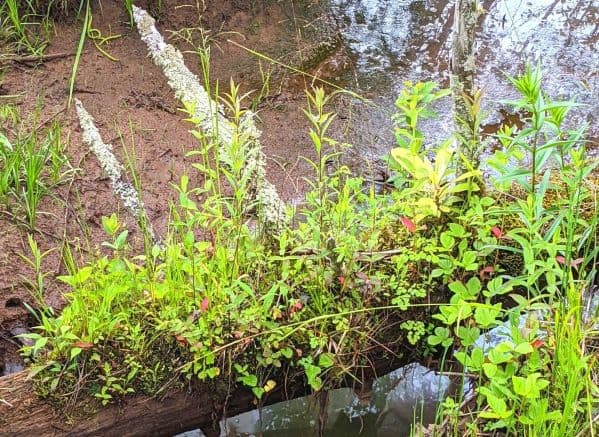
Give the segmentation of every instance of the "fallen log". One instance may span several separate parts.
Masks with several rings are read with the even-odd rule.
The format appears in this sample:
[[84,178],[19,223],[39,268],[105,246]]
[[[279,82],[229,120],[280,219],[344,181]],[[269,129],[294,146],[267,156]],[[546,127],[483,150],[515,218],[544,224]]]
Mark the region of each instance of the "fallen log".
[[[231,417],[256,408],[254,395],[247,389],[240,387],[227,394],[224,390],[219,392],[209,385],[192,391],[172,390],[158,397],[139,395],[127,396],[121,404],[111,404],[100,408],[95,412],[85,412],[83,407],[79,408],[79,413],[68,418],[48,402],[36,395],[27,370],[0,378],[0,437],[41,437],[52,436],[87,437],[122,437],[171,436],[185,431],[201,428],[208,437],[220,435],[217,423],[221,418]],[[361,385],[353,379],[340,386],[350,386],[364,397],[370,390],[372,381],[379,376],[386,374],[400,365],[400,361],[381,356],[373,361],[374,368],[363,368],[360,375]],[[282,384],[265,396],[262,406],[307,395],[301,381],[287,385]]]
[[[0,378],[0,436],[78,436],[170,436],[190,429],[201,428],[214,433],[213,422],[223,410],[224,400],[212,390],[188,392],[184,391],[174,391],[159,398],[138,395],[129,397],[120,405],[109,405],[90,415],[81,414],[70,423],[49,403],[38,397],[33,389],[27,370]],[[231,394],[225,410],[229,417],[255,408],[252,395],[246,389],[241,389]],[[275,395],[268,400],[274,402],[280,399],[281,394]]]

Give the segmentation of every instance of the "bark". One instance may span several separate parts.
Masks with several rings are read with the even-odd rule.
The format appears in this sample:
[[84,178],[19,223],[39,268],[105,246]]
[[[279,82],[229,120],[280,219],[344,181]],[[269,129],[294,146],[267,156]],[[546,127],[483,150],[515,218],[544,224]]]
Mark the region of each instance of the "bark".
[[[0,436],[22,437],[63,436],[83,437],[88,436],[171,436],[177,433],[196,428],[212,429],[213,420],[218,417],[217,412],[222,412],[225,399],[220,399],[210,390],[192,394],[180,391],[173,392],[162,398],[158,399],[140,395],[128,397],[122,405],[110,405],[102,408],[96,413],[91,415],[81,412],[82,417],[74,417],[71,424],[50,404],[37,396],[27,376],[27,372],[23,371],[15,374],[0,378]],[[255,408],[252,395],[245,389],[232,393],[226,412],[229,417]],[[270,398],[271,403],[277,400],[276,395]]]
[[[173,46],[165,42],[162,36],[155,27],[155,20],[143,9],[133,5],[133,14],[141,39],[146,43],[149,52],[155,64],[161,68],[176,96],[183,103],[192,103],[194,110],[194,118],[200,120],[199,127],[207,134],[219,141],[221,161],[227,166],[231,161],[229,150],[236,127],[223,116],[223,108],[217,102],[213,101],[196,76],[184,65],[182,53]],[[288,222],[285,205],[281,200],[275,187],[266,179],[265,170],[265,159],[259,139],[261,133],[255,126],[252,113],[248,111],[243,118],[240,129],[248,138],[248,144],[242,178],[251,181],[255,199],[260,206],[259,219],[271,230],[280,231]]]
[[87,144],[98,159],[103,170],[109,176],[114,193],[118,195],[123,203],[136,219],[142,228],[146,230],[149,234],[154,243],[160,243],[160,239],[157,238],[150,223],[148,222],[146,212],[142,201],[136,189],[129,183],[123,180],[122,173],[124,169],[112,151],[112,145],[104,143],[91,115],[87,111],[80,100],[75,99],[75,104],[76,110],[82,130],[82,136],[83,142]]
[[475,29],[480,11],[478,0],[456,0],[454,15],[454,26],[452,40],[451,67],[450,85],[452,93],[454,117],[457,131],[461,138],[462,152],[476,168],[478,164],[478,158],[476,151],[477,136],[474,130],[474,120],[468,105],[468,99],[473,99],[475,87],[475,74],[476,70],[474,48]]

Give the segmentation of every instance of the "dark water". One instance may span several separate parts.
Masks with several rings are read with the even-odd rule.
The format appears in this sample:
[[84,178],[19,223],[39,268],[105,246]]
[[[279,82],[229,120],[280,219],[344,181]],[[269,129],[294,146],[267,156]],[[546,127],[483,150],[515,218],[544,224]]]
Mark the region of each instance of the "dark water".
[[[329,437],[346,437],[355,436],[376,437],[409,436],[413,423],[430,423],[434,421],[439,401],[443,399],[450,388],[451,383],[448,377],[439,375],[415,362],[375,380],[367,399],[361,399],[348,387],[329,392],[325,408],[321,412],[319,403],[312,397],[305,397],[264,407],[261,411],[255,410],[228,419],[221,423],[221,437],[298,437],[319,435],[319,417],[325,418],[323,435]],[[201,435],[198,431],[184,434],[185,437],[197,437]]]

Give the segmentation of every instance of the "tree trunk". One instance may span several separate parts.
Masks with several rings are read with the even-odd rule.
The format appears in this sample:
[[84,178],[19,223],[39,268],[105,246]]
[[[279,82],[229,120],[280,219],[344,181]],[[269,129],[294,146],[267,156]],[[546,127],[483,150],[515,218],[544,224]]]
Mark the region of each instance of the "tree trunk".
[[450,85],[452,93],[454,118],[460,145],[459,151],[469,160],[476,169],[478,165],[477,146],[478,139],[474,124],[474,118],[469,108],[468,99],[473,100],[475,87],[475,65],[474,44],[475,30],[479,14],[479,4],[477,0],[456,0],[454,15],[454,25],[452,41],[451,68]]

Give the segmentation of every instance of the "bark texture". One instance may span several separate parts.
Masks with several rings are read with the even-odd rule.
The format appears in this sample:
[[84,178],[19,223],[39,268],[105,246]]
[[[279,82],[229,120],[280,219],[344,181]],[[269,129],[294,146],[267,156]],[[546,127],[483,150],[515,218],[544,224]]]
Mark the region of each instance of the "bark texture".
[[[131,436],[169,436],[184,431],[201,427],[207,430],[212,429],[213,418],[218,418],[224,404],[223,400],[209,390],[201,393],[191,394],[179,391],[158,399],[141,396],[128,397],[122,405],[110,405],[102,408],[95,414],[87,415],[82,411],[82,417],[74,417],[72,425],[51,405],[38,397],[27,377],[27,372],[23,371],[15,374],[0,378],[0,436],[22,437],[63,436],[112,436],[116,437]],[[230,416],[255,408],[252,396],[244,390],[231,395],[226,414]],[[277,400],[275,395],[271,401]]]
[[480,11],[480,6],[478,0],[456,0],[454,15],[454,25],[452,39],[451,68],[450,85],[452,94],[454,115],[457,131],[461,137],[462,148],[461,152],[476,166],[478,159],[475,155],[474,144],[476,140],[473,130],[474,121],[469,109],[467,99],[473,99],[475,87],[476,60],[474,50],[475,31]]

